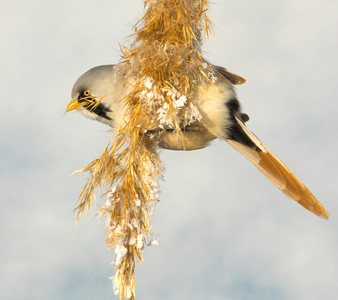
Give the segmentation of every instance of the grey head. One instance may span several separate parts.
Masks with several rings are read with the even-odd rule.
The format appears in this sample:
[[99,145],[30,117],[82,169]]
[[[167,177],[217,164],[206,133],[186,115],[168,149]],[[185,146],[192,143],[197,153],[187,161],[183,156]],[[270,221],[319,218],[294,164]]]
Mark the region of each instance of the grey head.
[[126,93],[126,85],[124,82],[124,77],[118,65],[103,65],[92,68],[79,77],[73,87],[71,94],[72,99],[66,110],[69,111],[76,109],[77,110],[87,117],[106,124],[114,128],[118,126],[123,117],[124,112],[122,100]]

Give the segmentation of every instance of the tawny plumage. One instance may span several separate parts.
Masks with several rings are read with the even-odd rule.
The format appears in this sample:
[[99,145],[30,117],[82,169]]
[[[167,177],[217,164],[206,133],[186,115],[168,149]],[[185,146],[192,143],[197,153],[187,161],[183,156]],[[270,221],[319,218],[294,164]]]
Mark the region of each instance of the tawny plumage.
[[[159,147],[171,150],[194,150],[206,147],[213,140],[217,138],[225,140],[235,149],[247,158],[278,188],[285,194],[313,213],[327,220],[330,215],[323,206],[287,166],[276,156],[245,126],[244,121],[248,120],[248,116],[243,114],[232,84],[245,84],[244,78],[221,67],[208,64],[210,80],[203,80],[193,92],[194,97],[190,100],[197,108],[202,118],[186,126],[181,125],[181,131],[177,131],[172,128],[158,128],[154,127],[143,134],[149,138],[157,142]],[[131,89],[132,82],[137,81],[130,77],[128,82],[123,83],[123,76],[118,66],[100,66],[88,72],[77,81],[73,90],[73,100],[69,105],[68,110],[80,107],[82,113],[88,117],[95,119],[115,128],[122,122],[128,122],[123,98]],[[88,96],[82,97],[82,90],[94,92],[95,97],[88,100]],[[98,111],[93,103],[95,99],[99,100],[100,110]],[[87,104],[82,104],[87,101]]]
[[330,215],[321,203],[315,198],[311,192],[297,177],[289,168],[256,137],[252,134],[237,117],[236,120],[243,130],[251,139],[257,147],[257,151],[233,140],[227,140],[228,143],[248,159],[278,188],[286,195],[290,198],[296,201],[305,208],[322,218],[327,219]]

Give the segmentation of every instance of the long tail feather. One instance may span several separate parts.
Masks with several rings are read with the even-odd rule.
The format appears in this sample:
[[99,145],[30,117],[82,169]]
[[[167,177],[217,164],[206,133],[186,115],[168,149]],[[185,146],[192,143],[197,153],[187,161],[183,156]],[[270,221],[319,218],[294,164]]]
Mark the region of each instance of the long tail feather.
[[228,143],[235,149],[247,158],[252,163],[279,189],[290,198],[296,201],[305,208],[322,218],[327,219],[330,215],[324,207],[314,196],[310,191],[297,177],[291,170],[250,131],[246,127],[238,118],[236,118],[246,135],[253,141],[259,150],[255,150],[251,148],[233,140],[227,140]]

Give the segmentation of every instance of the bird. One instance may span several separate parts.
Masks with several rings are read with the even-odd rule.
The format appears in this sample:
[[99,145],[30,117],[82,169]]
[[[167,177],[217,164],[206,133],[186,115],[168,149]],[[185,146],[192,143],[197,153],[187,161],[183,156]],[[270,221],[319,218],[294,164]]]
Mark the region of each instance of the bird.
[[[249,120],[249,116],[242,112],[242,106],[238,99],[234,86],[243,84],[247,81],[243,77],[229,71],[225,68],[216,65],[208,64],[212,72],[213,80],[204,80],[195,87],[191,101],[196,107],[201,115],[201,119],[183,127],[179,133],[171,128],[156,128],[149,130],[146,134],[152,137],[156,136],[158,140],[158,147],[170,150],[197,150],[209,146],[210,142],[218,138],[226,142],[250,161],[271,182],[287,196],[294,200],[314,214],[324,219],[328,219],[330,214],[311,192],[285,164],[248,129],[245,123]],[[129,121],[125,118],[126,107],[123,102],[123,98],[133,90],[133,79],[127,81],[120,65],[103,65],[92,68],[79,77],[73,87],[71,94],[71,100],[65,111],[77,110],[87,117],[105,124],[116,129],[121,123]]]

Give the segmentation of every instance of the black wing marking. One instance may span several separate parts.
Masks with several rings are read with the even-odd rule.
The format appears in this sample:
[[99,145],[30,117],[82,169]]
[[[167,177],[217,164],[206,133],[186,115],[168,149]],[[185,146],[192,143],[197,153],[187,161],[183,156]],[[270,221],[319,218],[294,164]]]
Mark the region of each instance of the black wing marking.
[[236,117],[242,121],[243,122],[247,121],[249,119],[248,115],[240,113],[240,104],[238,100],[234,98],[229,101],[226,104],[230,112],[230,116],[232,120],[232,125],[227,131],[227,135],[229,140],[233,140],[246,146],[251,148],[256,151],[260,151],[260,150],[256,145],[250,138],[243,130],[236,120]]

